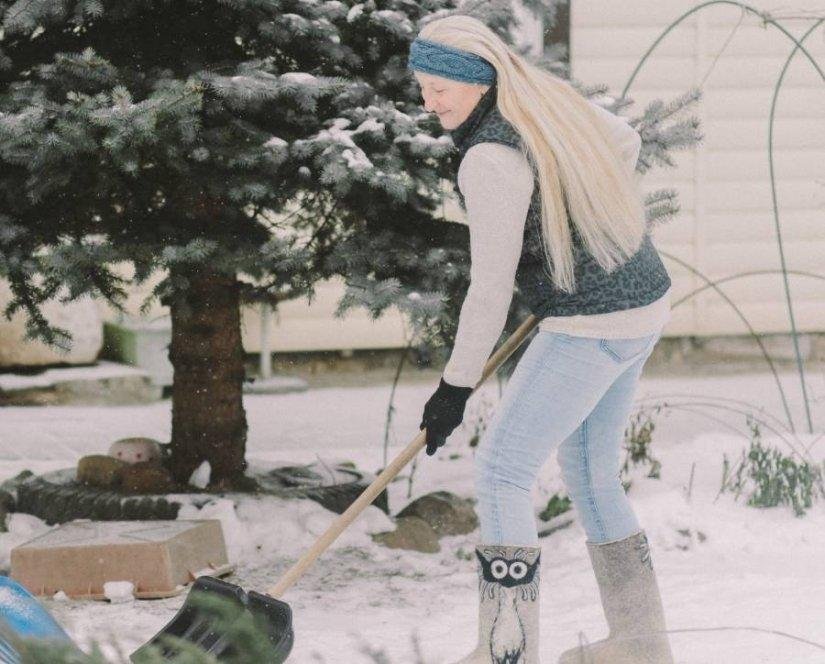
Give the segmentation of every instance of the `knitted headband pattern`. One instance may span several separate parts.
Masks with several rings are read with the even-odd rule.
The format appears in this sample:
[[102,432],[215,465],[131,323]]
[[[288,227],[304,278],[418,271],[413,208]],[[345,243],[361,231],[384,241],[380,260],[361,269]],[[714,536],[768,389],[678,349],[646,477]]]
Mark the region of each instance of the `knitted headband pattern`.
[[495,69],[487,60],[467,51],[417,37],[412,43],[409,52],[407,68],[464,82],[482,84],[491,84],[495,81],[496,75]]

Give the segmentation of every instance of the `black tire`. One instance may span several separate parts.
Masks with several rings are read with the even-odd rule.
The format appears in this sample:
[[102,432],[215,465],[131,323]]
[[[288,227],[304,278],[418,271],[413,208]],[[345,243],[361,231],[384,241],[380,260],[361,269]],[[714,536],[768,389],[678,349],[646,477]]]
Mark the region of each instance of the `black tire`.
[[123,496],[111,491],[104,491],[81,484],[73,480],[61,482],[47,476],[33,478],[19,486],[18,490],[17,511],[31,514],[40,518],[50,525],[60,524],[77,519],[110,520],[159,520],[176,519],[181,503],[168,501],[164,496]]

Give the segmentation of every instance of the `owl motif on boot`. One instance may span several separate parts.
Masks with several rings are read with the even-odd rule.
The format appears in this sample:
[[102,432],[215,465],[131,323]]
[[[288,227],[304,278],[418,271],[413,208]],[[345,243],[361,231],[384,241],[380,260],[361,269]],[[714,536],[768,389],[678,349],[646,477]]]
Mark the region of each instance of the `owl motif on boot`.
[[540,548],[512,547],[506,549],[491,547],[477,547],[476,552],[480,565],[479,588],[481,601],[493,605],[491,630],[489,637],[489,652],[492,664],[531,664],[537,660],[535,654],[528,658],[528,653],[537,653],[537,645],[532,640],[538,637],[537,620],[537,605],[539,590],[539,570]]

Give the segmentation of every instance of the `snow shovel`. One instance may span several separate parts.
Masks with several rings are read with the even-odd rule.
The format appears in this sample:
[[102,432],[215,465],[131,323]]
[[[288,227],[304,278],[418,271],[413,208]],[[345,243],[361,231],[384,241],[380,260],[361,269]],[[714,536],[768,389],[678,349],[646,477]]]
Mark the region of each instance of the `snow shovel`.
[[8,577],[0,576],[0,664],[19,664],[24,661],[23,654],[27,642],[32,641],[45,645],[53,645],[77,654],[81,652],[42,604],[22,586]]
[[[294,640],[291,609],[288,604],[278,599],[295,583],[310,566],[377,496],[402,469],[416,456],[426,443],[425,428],[414,439],[376,478],[347,509],[328,528],[302,557],[264,594],[244,590],[240,587],[215,578],[204,576],[198,578],[181,608],[168,624],[149,641],[131,655],[132,662],[157,661],[157,655],[166,660],[172,659],[182,652],[181,645],[189,649],[193,645],[211,655],[219,662],[235,662],[238,654],[233,645],[233,639],[226,633],[227,619],[226,613],[217,623],[213,612],[203,610],[204,603],[213,598],[224,598],[224,606],[234,607],[234,615],[237,620],[252,620],[266,634],[268,651],[260,661],[269,664],[282,664],[290,654]],[[540,320],[531,314],[487,361],[481,378],[473,392],[516,350]]]

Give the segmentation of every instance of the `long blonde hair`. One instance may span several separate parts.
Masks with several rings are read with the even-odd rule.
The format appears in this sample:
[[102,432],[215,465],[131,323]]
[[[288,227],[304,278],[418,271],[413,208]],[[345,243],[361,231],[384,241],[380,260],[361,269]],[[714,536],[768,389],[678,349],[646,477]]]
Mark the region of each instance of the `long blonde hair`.
[[511,123],[522,139],[522,151],[537,175],[541,196],[541,224],[544,252],[551,269],[550,275],[556,288],[572,293],[575,287],[572,235],[564,202],[566,198],[573,224],[585,248],[608,273],[622,264],[638,250],[646,231],[645,210],[633,170],[629,168],[609,130],[589,101],[566,81],[531,64],[521,57],[480,20],[466,15],[451,15],[428,22],[418,34],[422,38],[471,52],[487,60],[496,70],[497,106],[502,116]]

